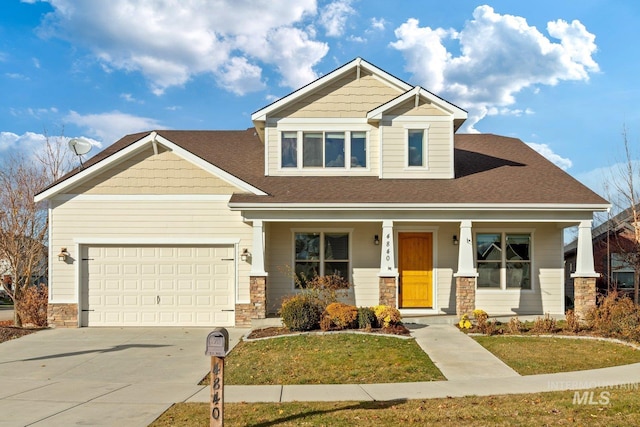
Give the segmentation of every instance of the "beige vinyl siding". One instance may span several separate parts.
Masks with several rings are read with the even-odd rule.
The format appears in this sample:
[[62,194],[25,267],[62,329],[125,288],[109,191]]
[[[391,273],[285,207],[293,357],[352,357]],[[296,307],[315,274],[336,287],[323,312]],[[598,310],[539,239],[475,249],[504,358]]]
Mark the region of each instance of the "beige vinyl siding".
[[447,116],[451,114],[444,111],[427,102],[423,99],[420,99],[418,107],[415,107],[415,99],[411,99],[406,102],[385,113],[385,115],[392,116]]
[[[532,291],[481,289],[476,291],[476,307],[484,310],[490,314],[517,314],[522,315],[548,313],[557,315],[563,313],[564,298],[563,293],[564,274],[562,248],[562,229],[555,224],[536,224],[533,233],[533,270],[532,275],[533,287]],[[474,224],[475,227],[487,230],[503,231],[531,229],[531,224]]]
[[[334,175],[338,174],[343,175],[358,175],[377,176],[379,173],[379,128],[374,126],[369,126],[368,133],[368,168],[355,168],[347,170],[343,168],[333,168],[315,169],[303,168],[299,169],[295,168],[280,168],[280,145],[281,131],[274,125],[269,125],[266,129],[268,148],[268,165],[269,175],[276,176],[313,176]],[[313,130],[324,131],[330,124],[331,130],[342,131],[354,131],[348,124],[338,125],[326,123],[313,125]],[[286,130],[292,130],[294,125],[289,125]],[[305,129],[309,129],[309,125],[305,125]]]
[[[240,239],[239,249],[248,248],[252,252],[252,227],[244,223],[239,212],[230,212],[225,201],[156,201],[80,200],[75,199],[67,201],[52,201],[52,221],[51,246],[55,251],[64,246],[71,252],[72,262],[67,264],[53,260],[50,275],[52,302],[77,302],[76,270],[80,259],[74,239],[82,239],[86,240],[106,238],[126,243],[134,239],[155,239],[160,243],[169,244],[190,239]],[[240,300],[249,301],[249,279],[250,263],[238,261],[239,269],[238,291]]]
[[271,114],[272,117],[311,118],[339,117],[350,118],[365,118],[367,112],[396,97],[402,93],[399,89],[392,87],[375,77],[362,71],[359,80],[355,69],[351,73],[315,91],[303,99]]
[[269,273],[267,291],[268,313],[276,313],[280,307],[283,298],[298,292],[293,287],[292,277],[288,272],[292,270],[293,252],[293,230],[325,231],[338,229],[342,230],[351,229],[351,244],[350,249],[353,286],[350,290],[345,302],[359,306],[376,304],[379,299],[379,282],[378,277],[381,245],[374,245],[373,240],[375,234],[381,235],[381,223],[269,223],[267,250],[268,254],[267,269]]
[[[398,120],[384,121],[380,127],[382,134],[382,158],[383,178],[413,178],[436,179],[447,179],[453,177],[453,163],[452,152],[453,138],[452,123],[448,121],[437,121],[429,122],[426,117],[424,122],[419,123],[415,122],[405,122]],[[408,169],[406,163],[406,137],[405,133],[407,128],[412,128],[412,123],[415,123],[415,128],[420,129],[423,123],[428,123],[427,158],[427,168]]]
[[229,194],[242,191],[232,185],[197,166],[185,160],[169,150],[159,146],[159,153],[155,155],[153,149],[150,147],[74,188],[68,192],[79,194],[97,195],[112,194]]

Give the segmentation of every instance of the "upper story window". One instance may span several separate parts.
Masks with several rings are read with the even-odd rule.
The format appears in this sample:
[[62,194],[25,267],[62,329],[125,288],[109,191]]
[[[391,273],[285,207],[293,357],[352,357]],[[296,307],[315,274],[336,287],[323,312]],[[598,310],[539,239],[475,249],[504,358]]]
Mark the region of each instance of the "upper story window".
[[410,168],[418,167],[425,168],[427,165],[426,157],[427,149],[427,128],[407,128],[405,133],[406,135],[406,166]]
[[476,238],[476,265],[478,273],[477,288],[500,289],[531,289],[531,244],[532,236],[528,233],[477,233]]
[[281,168],[367,168],[367,133],[363,131],[282,131],[281,136]]

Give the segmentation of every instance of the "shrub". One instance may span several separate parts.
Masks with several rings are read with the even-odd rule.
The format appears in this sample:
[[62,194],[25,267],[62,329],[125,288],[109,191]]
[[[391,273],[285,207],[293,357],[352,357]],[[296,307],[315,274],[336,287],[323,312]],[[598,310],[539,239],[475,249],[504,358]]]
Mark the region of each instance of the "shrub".
[[506,326],[507,331],[512,334],[519,334],[525,331],[526,329],[524,323],[516,316],[510,319]]
[[400,312],[395,308],[389,306],[383,305],[379,305],[374,307],[374,311],[379,325],[384,328],[395,325],[401,324],[401,320],[402,320]]
[[299,294],[286,298],[283,302],[280,310],[280,314],[283,324],[289,329],[293,331],[307,331],[317,329],[320,325],[320,321],[323,308],[320,302],[314,298],[304,294]]
[[580,322],[574,310],[568,309],[565,314],[566,322],[565,329],[566,331],[575,333],[580,331],[581,327]]
[[599,305],[588,312],[586,318],[587,327],[591,329],[595,332],[605,336],[622,338],[628,340],[640,341],[640,307],[634,303],[631,299],[626,296],[613,292],[601,299]]
[[20,315],[23,324],[31,324],[37,327],[47,327],[48,289],[47,285],[39,285],[37,286],[29,286],[22,292],[22,296],[16,303],[16,309]]
[[459,328],[462,329],[471,329],[473,325],[467,314],[463,314],[463,315],[458,323]]
[[492,335],[496,333],[497,327],[496,329],[497,323],[488,321],[489,316],[484,310],[478,309],[474,309],[473,313],[476,323],[475,329],[479,332],[486,335]]
[[369,307],[359,307],[357,310],[357,320],[359,329],[371,329],[377,327],[377,319],[375,313],[373,309]]
[[323,330],[336,329],[340,330],[347,329],[354,327],[358,315],[358,311],[356,307],[351,305],[336,302],[328,305],[324,311],[320,325]]
[[351,284],[344,278],[336,274],[331,275],[316,276],[306,282],[306,288],[304,292],[308,293],[319,300],[325,307],[332,303],[337,302],[338,297],[347,292]]
[[530,331],[536,334],[545,334],[552,333],[557,331],[557,324],[556,320],[549,316],[548,312],[543,318],[539,317],[535,320],[533,325]]

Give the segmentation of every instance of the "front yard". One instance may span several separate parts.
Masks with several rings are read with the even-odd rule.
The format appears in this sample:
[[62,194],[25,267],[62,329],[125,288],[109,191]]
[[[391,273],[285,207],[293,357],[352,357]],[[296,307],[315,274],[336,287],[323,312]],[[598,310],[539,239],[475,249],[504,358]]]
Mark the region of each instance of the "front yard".
[[596,369],[640,362],[640,350],[623,344],[591,339],[538,337],[532,336],[521,337],[515,336],[476,336],[474,339],[521,375],[531,375]]

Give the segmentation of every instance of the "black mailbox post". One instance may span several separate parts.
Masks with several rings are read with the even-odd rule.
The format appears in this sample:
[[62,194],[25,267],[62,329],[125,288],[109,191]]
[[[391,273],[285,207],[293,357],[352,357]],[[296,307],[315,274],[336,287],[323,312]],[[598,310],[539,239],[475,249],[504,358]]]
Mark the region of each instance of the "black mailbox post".
[[222,427],[224,424],[224,359],[227,355],[229,344],[229,338],[228,331],[224,328],[215,328],[207,337],[205,355],[211,356],[210,383],[210,391],[211,395],[210,402],[210,427]]

